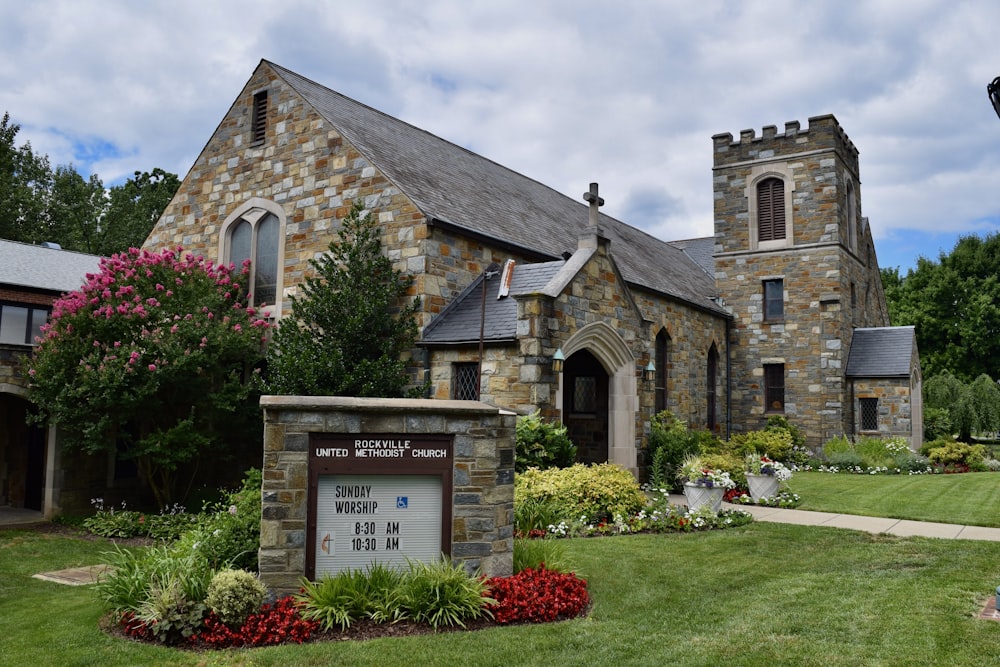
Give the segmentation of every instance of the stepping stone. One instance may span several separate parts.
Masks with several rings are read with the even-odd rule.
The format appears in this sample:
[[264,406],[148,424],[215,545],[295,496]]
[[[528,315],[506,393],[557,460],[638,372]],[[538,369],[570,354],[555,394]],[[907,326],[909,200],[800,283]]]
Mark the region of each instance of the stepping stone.
[[33,578],[62,584],[75,586],[92,584],[97,582],[108,570],[110,566],[106,565],[85,566],[32,575]]

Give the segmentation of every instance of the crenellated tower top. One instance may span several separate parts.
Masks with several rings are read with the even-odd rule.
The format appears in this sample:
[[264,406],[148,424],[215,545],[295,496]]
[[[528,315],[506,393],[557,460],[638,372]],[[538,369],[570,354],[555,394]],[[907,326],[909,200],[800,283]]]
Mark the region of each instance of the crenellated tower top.
[[854,174],[858,173],[858,151],[832,113],[808,118],[808,128],[803,129],[798,121],[785,122],[784,133],[778,134],[776,125],[763,126],[761,137],[752,129],[742,130],[737,141],[730,132],[713,135],[714,165],[716,169],[752,161],[757,162],[770,159],[787,159],[792,156],[820,151],[833,151],[840,155]]

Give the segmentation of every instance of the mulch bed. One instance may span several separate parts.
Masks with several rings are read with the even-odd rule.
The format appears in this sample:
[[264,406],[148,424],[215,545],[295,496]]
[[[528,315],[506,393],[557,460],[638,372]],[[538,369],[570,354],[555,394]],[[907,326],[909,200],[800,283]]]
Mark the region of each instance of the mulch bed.
[[[466,627],[454,626],[441,627],[436,630],[429,625],[405,621],[394,623],[378,623],[368,620],[355,621],[345,630],[320,631],[314,632],[306,643],[350,641],[364,641],[373,639],[416,636],[421,635],[476,631],[496,627],[509,627],[497,625],[492,619],[484,618],[466,622]],[[101,618],[99,625],[101,630],[109,635],[125,640],[162,646],[164,644],[154,641],[144,641],[126,634],[121,625],[112,622],[110,613]],[[198,645],[191,646],[182,644],[174,647],[198,652],[219,650],[214,647]]]

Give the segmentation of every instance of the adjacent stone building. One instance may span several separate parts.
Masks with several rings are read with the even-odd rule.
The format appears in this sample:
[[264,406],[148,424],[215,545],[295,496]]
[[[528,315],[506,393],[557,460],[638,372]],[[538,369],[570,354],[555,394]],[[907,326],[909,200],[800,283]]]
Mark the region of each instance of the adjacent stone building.
[[44,428],[28,424],[28,379],[21,370],[23,357],[30,354],[35,338],[48,317],[53,303],[62,293],[79,288],[84,282],[86,274],[98,271],[99,257],[47,247],[0,240],[0,506],[34,510],[50,516],[66,509],[81,511],[89,506],[90,490],[109,485],[107,460],[63,452],[59,446],[55,426]]
[[[834,435],[860,433],[858,400],[887,395],[851,384],[873,375],[863,366],[849,376],[847,363],[855,330],[887,328],[886,307],[868,223],[861,215],[858,153],[833,116],[811,118],[807,129],[790,122],[782,135],[769,126],[758,139],[752,131],[714,136],[716,223],[714,238],[666,242],[599,212],[602,201],[594,183],[579,201],[447,141],[373,109],[268,61],[262,61],[220,122],[145,244],[152,250],[174,245],[226,264],[252,259],[251,293],[275,319],[290,313],[290,300],[309,271],[308,261],[326,251],[353,201],[360,200],[382,227],[384,248],[397,267],[415,277],[414,294],[421,297],[420,338],[411,358],[414,383],[429,377],[433,399],[476,399],[524,414],[537,410],[568,425],[585,461],[611,460],[639,473],[650,417],[667,408],[692,425],[721,435],[762,426],[770,414],[782,414],[803,428],[813,446]],[[878,431],[919,439],[919,361],[913,345],[908,375],[878,380],[893,386],[894,416],[879,422]]]

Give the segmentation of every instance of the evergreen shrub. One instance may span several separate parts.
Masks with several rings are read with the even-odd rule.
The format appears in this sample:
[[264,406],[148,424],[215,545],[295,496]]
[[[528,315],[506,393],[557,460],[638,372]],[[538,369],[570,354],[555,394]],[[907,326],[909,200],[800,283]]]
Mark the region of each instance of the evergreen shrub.
[[244,570],[226,569],[215,574],[209,584],[205,600],[206,604],[218,617],[222,622],[231,627],[240,627],[252,613],[258,612],[266,597],[266,588],[255,575]]
[[686,423],[678,418],[670,411],[662,411],[651,418],[649,441],[649,467],[648,476],[650,485],[656,488],[666,488],[672,491],[679,491],[682,486],[682,482],[677,473],[682,463],[688,456],[702,453],[704,445],[711,444],[713,437],[707,432],[707,438],[699,432],[689,430]]
[[577,448],[570,440],[566,426],[557,421],[553,422],[542,419],[539,410],[529,415],[521,416],[517,419],[515,437],[516,451],[515,470],[520,473],[531,467],[542,469],[553,467],[568,467],[576,461]]

